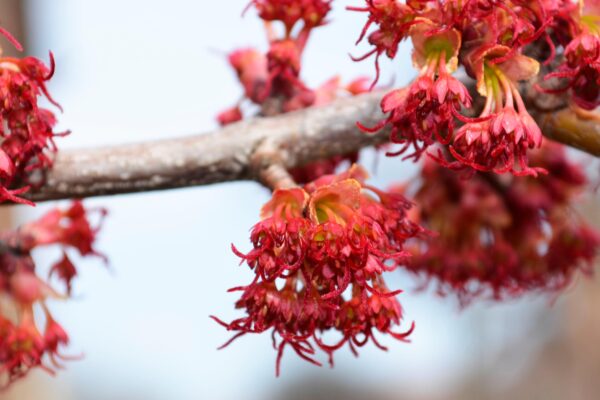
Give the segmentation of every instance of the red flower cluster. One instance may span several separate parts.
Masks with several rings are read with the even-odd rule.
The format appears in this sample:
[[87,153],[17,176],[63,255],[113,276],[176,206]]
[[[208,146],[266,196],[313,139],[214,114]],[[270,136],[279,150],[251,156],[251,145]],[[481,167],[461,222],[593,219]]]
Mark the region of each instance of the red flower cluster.
[[581,1],[578,8],[573,4],[558,12],[554,25],[555,31],[553,40],[564,48],[564,60],[557,70],[546,75],[544,79],[560,78],[565,80],[566,84],[561,87],[552,89],[540,89],[548,93],[561,93],[569,91],[575,104],[590,111],[600,105],[600,10],[596,1]]
[[[93,246],[99,227],[92,227],[88,219],[89,212],[77,200],[66,210],[55,209],[37,221],[25,225],[14,231],[0,233],[0,386],[5,387],[17,379],[26,375],[32,368],[39,367],[51,373],[61,366],[61,360],[67,360],[60,352],[59,347],[67,345],[69,340],[68,335],[52,316],[47,305],[48,299],[65,299],[71,294],[72,282],[78,273],[68,253],[75,251],[82,256],[103,256],[95,251]],[[0,56],[0,203],[7,201],[19,203],[34,204],[17,196],[27,191],[29,187],[43,183],[44,171],[52,165],[51,153],[56,151],[54,136],[65,135],[52,132],[56,121],[52,112],[37,105],[41,96],[60,109],[59,105],[52,99],[47,90],[46,83],[54,74],[54,59],[50,52],[50,68],[34,57],[16,58]],[[62,258],[50,267],[47,280],[53,277],[64,284],[66,293],[62,294],[50,286],[49,282],[40,278],[32,254],[33,250],[50,244],[62,248]],[[35,314],[34,309],[42,309],[46,326],[42,330],[38,329],[39,318]],[[0,28],[0,33],[5,36],[21,51],[21,46],[9,33]],[[106,211],[100,209],[101,220]]]
[[29,186],[39,184],[44,170],[53,164],[48,153],[56,151],[53,137],[63,135],[52,132],[56,121],[52,111],[38,107],[39,96],[45,96],[51,103],[60,108],[49,95],[45,84],[54,74],[54,59],[50,52],[50,68],[46,67],[42,61],[31,56],[20,59],[8,57],[0,57],[0,197],[0,203],[7,201],[32,204],[18,196],[28,190]]
[[463,304],[479,295],[491,294],[498,299],[519,295],[527,291],[544,290],[556,291],[566,286],[577,271],[591,272],[592,262],[600,247],[600,234],[573,215],[570,204],[586,183],[582,169],[567,159],[563,146],[547,142],[541,149],[532,153],[532,162],[548,170],[549,174],[536,178],[512,178],[502,179],[490,173],[477,173],[468,180],[462,179],[451,171],[431,162],[426,163],[421,176],[422,182],[416,196],[421,224],[437,232],[439,236],[414,245],[407,267],[416,273],[438,281],[440,292],[456,292]]
[[[0,307],[0,374],[2,386],[6,386],[15,380],[26,375],[33,367],[40,367],[53,374],[55,368],[61,368],[60,360],[67,360],[59,351],[59,346],[67,345],[69,340],[65,331],[53,318],[47,306],[47,299],[66,299],[70,293],[72,282],[77,272],[67,253],[74,250],[83,256],[95,255],[102,257],[93,247],[99,226],[93,228],[88,219],[89,211],[85,209],[80,202],[75,202],[66,210],[53,210],[37,221],[24,225],[18,230],[10,232],[0,232],[0,294],[3,300]],[[55,275],[65,286],[67,294],[61,294],[38,276],[35,263],[31,254],[34,249],[49,245],[58,245],[63,251],[62,259],[50,268],[49,277]],[[39,307],[44,311],[45,327],[43,331],[38,328],[33,310]],[[105,215],[105,210],[97,210],[101,217]],[[50,366],[45,360],[46,355],[50,361]]]
[[[220,124],[225,125],[244,119],[243,102],[247,100],[260,108],[259,115],[270,116],[314,106],[325,105],[341,95],[356,95],[370,90],[364,78],[359,78],[344,87],[338,77],[334,77],[315,89],[309,88],[301,78],[301,59],[306,44],[313,29],[324,24],[325,19],[331,8],[331,1],[317,0],[256,0],[251,3],[265,23],[269,39],[269,48],[266,54],[251,48],[238,49],[229,55],[229,63],[235,71],[238,79],[244,89],[244,96],[236,105],[221,112],[217,117]],[[355,163],[358,158],[357,152],[313,163],[290,171],[298,183],[307,183],[323,175],[332,173],[343,162]],[[277,33],[273,22],[283,23],[284,31],[280,36]]]
[[[330,9],[331,1],[317,0],[255,0],[251,3],[257,10],[260,18],[265,21],[269,42],[269,50],[264,54],[254,49],[242,49],[232,52],[229,57],[229,63],[234,69],[244,89],[244,97],[261,107],[262,114],[272,115],[312,106],[317,101],[317,93],[320,89],[310,90],[300,78],[302,52],[312,30],[323,24]],[[239,104],[219,115],[218,119],[221,124],[231,123],[241,119],[243,115]],[[282,35],[277,34],[273,22],[283,23],[284,31]],[[330,81],[325,86],[329,90],[338,91],[338,87],[330,87]],[[300,24],[300,29],[293,29]]]
[[528,175],[537,176],[543,169],[529,167],[527,157],[528,149],[541,147],[543,133],[528,112],[518,91],[517,82],[536,75],[539,67],[535,60],[520,54],[514,54],[505,61],[494,64],[493,60],[507,57],[511,51],[507,46],[491,46],[481,47],[470,55],[472,70],[477,78],[478,90],[487,98],[483,110],[477,119],[469,120],[458,130],[449,149],[453,156],[461,163],[480,171],[492,171],[498,173],[511,172],[515,175]]
[[375,132],[387,125],[391,127],[390,141],[404,145],[400,150],[388,155],[403,154],[411,145],[415,150],[405,158],[418,158],[429,146],[437,141],[447,145],[453,137],[455,117],[463,107],[471,107],[471,98],[465,86],[450,74],[456,69],[458,51],[460,47],[460,36],[456,29],[440,33],[433,37],[428,36],[428,31],[434,28],[429,22],[422,22],[412,27],[415,49],[413,55],[414,65],[421,69],[421,73],[409,88],[395,90],[389,93],[382,99],[381,106],[383,112],[390,115],[373,128],[367,128],[358,123],[364,131]]
[[[364,183],[366,173],[356,166],[344,174],[325,176],[301,188],[277,190],[262,211],[262,220],[253,228],[251,238],[253,248],[247,255],[233,249],[257,275],[249,286],[230,289],[243,292],[235,307],[245,310],[246,316],[227,323],[213,317],[228,329],[238,333],[231,340],[248,333],[260,333],[271,329],[277,351],[277,373],[284,348],[289,345],[300,357],[314,364],[321,365],[313,356],[317,348],[329,355],[329,362],[333,365],[333,352],[347,343],[353,352],[371,339],[377,347],[384,348],[374,336],[377,331],[405,341],[413,329],[398,334],[392,330],[402,320],[402,310],[395,297],[401,291],[389,291],[383,279],[382,272],[395,270],[408,254],[402,249],[406,240],[422,233],[422,229],[406,217],[411,205],[401,194],[382,192]],[[341,339],[335,344],[326,344],[321,335],[330,329],[341,333]]]
[[[411,0],[404,3],[394,0],[366,0],[366,7],[350,7],[354,11],[367,12],[368,19],[358,41],[366,36],[373,49],[358,60],[376,55],[377,80],[379,76],[378,58],[383,54],[394,59],[400,41],[410,37],[414,46],[413,61],[420,72],[418,77],[408,88],[393,91],[382,99],[381,108],[389,116],[373,128],[360,127],[367,132],[377,131],[386,126],[391,128],[390,141],[404,146],[398,151],[389,154],[403,154],[411,146],[414,151],[407,156],[417,159],[434,143],[448,145],[454,161],[446,161],[441,152],[434,158],[455,169],[467,167],[473,170],[536,176],[542,170],[529,167],[527,152],[541,145],[541,131],[529,114],[518,91],[518,82],[538,75],[539,62],[522,54],[525,46],[533,43],[550,48],[552,57],[558,47],[564,49],[565,65],[547,77],[565,77],[571,79],[566,89],[572,87],[575,101],[586,108],[598,106],[599,93],[597,17],[586,17],[572,0],[501,1],[475,0],[461,2],[446,0]],[[471,107],[471,100],[465,87],[451,75],[459,65],[463,65],[468,75],[476,80],[479,94],[486,98],[485,106],[478,118],[467,118],[460,112]],[[456,133],[454,127],[458,122],[464,124]],[[369,34],[371,26],[377,27]]]
[[304,29],[309,29],[323,24],[325,18],[331,9],[331,4],[332,0],[253,0],[252,2],[258,11],[260,18],[266,21],[279,21],[283,23],[287,34],[291,33],[295,25],[301,20],[304,25]]
[[544,79],[559,78],[565,78],[567,82],[566,86],[556,89],[541,89],[548,93],[561,93],[571,89],[574,102],[579,106],[585,109],[592,110],[597,107],[600,103],[600,39],[597,35],[583,32],[572,40],[565,49],[565,62],[559,67],[557,71],[547,74]]
[[393,58],[397,55],[398,46],[407,36],[410,28],[414,23],[415,17],[415,13],[410,4],[404,4],[399,1],[393,0],[366,0],[367,7],[348,7],[350,11],[367,12],[369,15],[368,20],[363,29],[357,43],[361,42],[367,34],[370,27],[376,25],[377,29],[372,32],[368,35],[368,41],[374,48],[364,55],[354,59],[357,61],[363,60],[373,55],[376,55],[375,62],[377,74],[376,82],[379,77],[379,58],[382,54],[386,54],[389,58]]

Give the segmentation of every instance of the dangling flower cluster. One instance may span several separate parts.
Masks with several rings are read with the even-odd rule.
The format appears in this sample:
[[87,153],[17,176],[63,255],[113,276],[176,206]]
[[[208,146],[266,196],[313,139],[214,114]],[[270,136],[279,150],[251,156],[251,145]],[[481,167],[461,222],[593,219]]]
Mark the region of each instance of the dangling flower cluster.
[[[94,249],[94,244],[100,223],[96,226],[91,225],[88,217],[91,212],[85,209],[80,201],[76,201],[65,211],[57,209],[50,212],[37,221],[26,224],[16,231],[0,233],[0,382],[5,386],[26,375],[32,368],[39,367],[51,373],[56,369],[61,367],[61,361],[70,359],[62,354],[59,348],[68,344],[69,339],[67,333],[55,320],[49,310],[47,303],[49,299],[66,299],[71,293],[72,281],[78,273],[68,253],[75,251],[82,256],[97,256],[105,258]],[[48,274],[49,279],[54,276],[65,286],[65,294],[60,293],[39,276],[32,254],[33,249],[56,244],[63,250],[62,258],[51,267]],[[35,314],[34,309],[42,309],[46,325],[42,331],[37,324],[38,318]],[[105,210],[96,210],[102,220]]]
[[[91,225],[88,218],[91,212],[85,209],[80,201],[76,201],[66,210],[55,209],[36,221],[25,225],[14,231],[0,232],[0,389],[23,377],[32,369],[38,367],[53,374],[56,369],[62,368],[61,362],[73,357],[64,357],[61,347],[67,345],[69,340],[67,333],[55,320],[48,307],[48,299],[67,299],[71,293],[73,280],[78,274],[69,254],[75,252],[82,256],[96,256],[106,259],[94,249],[94,244],[105,210],[97,210],[100,222],[96,228]],[[38,106],[38,100],[43,96],[53,105],[61,109],[48,93],[46,83],[54,74],[54,59],[50,52],[50,68],[35,57],[14,58],[1,56],[0,48],[0,203],[8,201],[17,203],[34,204],[18,196],[30,188],[43,183],[45,170],[52,166],[51,154],[57,151],[53,137],[66,135],[53,132],[56,121],[53,112]],[[62,249],[62,257],[50,267],[47,281],[41,278],[31,253],[38,248],[52,245]],[[10,40],[20,52],[22,46],[7,32],[0,27],[0,33]],[[52,287],[49,282],[52,278],[64,284],[64,294]],[[43,317],[38,316],[34,310],[43,311]],[[44,322],[45,328],[39,328],[40,319]]]
[[550,174],[537,177],[499,179],[495,174],[477,173],[467,180],[431,161],[426,163],[421,176],[422,181],[416,195],[420,224],[439,233],[437,237],[415,244],[411,249],[413,256],[407,261],[408,269],[420,275],[438,281],[440,293],[455,292],[463,304],[480,295],[491,295],[497,299],[520,295],[528,291],[557,291],[565,287],[578,271],[591,272],[592,263],[600,248],[600,233],[578,219],[570,205],[586,183],[582,169],[567,159],[563,146],[547,142],[542,148],[532,153],[532,162],[548,170]]
[[410,28],[414,23],[417,15],[411,4],[404,4],[399,1],[393,0],[366,0],[367,7],[348,7],[350,11],[368,12],[369,16],[357,42],[357,44],[361,42],[367,34],[369,29],[374,24],[378,28],[368,35],[368,41],[374,48],[363,56],[354,58],[355,61],[361,61],[375,54],[375,64],[377,75],[375,82],[378,80],[380,71],[379,64],[379,58],[383,54],[392,59],[396,56],[400,42],[404,40],[407,36]]
[[519,92],[517,84],[519,80],[527,79],[537,74],[539,67],[537,61],[519,54],[514,54],[501,63],[494,63],[495,59],[506,58],[511,51],[509,47],[496,45],[488,48],[482,46],[475,52],[469,55],[473,72],[477,78],[478,92],[487,98],[479,118],[468,120],[457,132],[449,150],[460,163],[481,171],[492,171],[499,174],[509,172],[515,175],[529,175],[536,176],[540,172],[544,173],[544,169],[528,167],[527,153],[529,149],[541,147],[543,133],[528,112]]
[[[229,55],[229,63],[235,71],[238,79],[244,90],[244,96],[236,105],[225,110],[218,115],[217,119],[222,126],[242,120],[244,116],[244,102],[248,101],[259,108],[259,115],[270,116],[314,106],[326,105],[341,95],[355,95],[369,91],[367,79],[359,78],[346,85],[342,84],[339,76],[330,79],[315,89],[310,89],[301,77],[301,59],[307,42],[313,29],[323,25],[331,8],[331,1],[323,0],[256,0],[251,3],[257,10],[260,18],[264,20],[269,40],[269,48],[266,54],[251,48],[238,49]],[[343,162],[355,163],[358,158],[357,152],[312,163],[290,171],[297,182],[306,183],[332,172]],[[283,33],[278,36],[275,23],[283,24]]]
[[[550,49],[549,57],[553,58],[557,49],[573,37],[569,32],[591,32],[598,28],[582,30],[581,25],[595,25],[599,19],[583,16],[575,0],[532,1],[520,0],[501,1],[473,0],[461,2],[446,0],[408,0],[404,3],[394,0],[365,0],[366,7],[349,7],[350,10],[368,13],[368,19],[358,41],[366,37],[374,48],[356,61],[376,55],[376,81],[379,76],[379,57],[384,54],[393,59],[396,55],[399,42],[410,37],[413,45],[413,61],[420,74],[407,88],[392,91],[381,100],[381,110],[389,116],[371,129],[358,124],[365,132],[375,132],[387,126],[391,132],[390,141],[403,145],[398,151],[387,153],[391,155],[405,154],[408,149],[413,149],[406,157],[417,159],[433,144],[438,143],[442,148],[433,157],[450,168],[536,176],[543,170],[529,167],[527,152],[541,145],[541,131],[528,112],[518,90],[518,82],[534,77],[539,71],[538,61],[523,54],[525,46],[533,44]],[[548,77],[570,77],[575,100],[588,108],[597,105],[598,85],[596,39],[578,37],[573,39],[564,51],[566,65]],[[476,80],[478,93],[486,99],[484,108],[478,118],[467,118],[464,112],[472,107],[470,95],[464,85],[451,75],[459,65],[463,65],[468,75]],[[456,124],[463,125],[455,130]]]
[[563,30],[557,30],[557,38],[564,47],[564,60],[557,70],[546,75],[544,79],[561,78],[565,79],[567,83],[560,87],[551,89],[543,88],[541,90],[548,93],[561,93],[569,91],[575,104],[584,109],[591,110],[600,105],[600,8],[597,1],[582,1],[576,12],[561,13]]
[[[331,1],[321,0],[255,0],[250,4],[255,6],[261,19],[265,22],[269,43],[269,50],[264,54],[254,49],[242,49],[232,52],[229,57],[229,63],[235,70],[244,90],[244,97],[260,107],[262,114],[272,115],[312,106],[317,100],[319,90],[310,90],[300,77],[301,65],[301,57],[307,41],[313,29],[325,23],[325,19],[331,8]],[[243,117],[239,104],[219,115],[218,120],[223,124],[234,122]],[[277,35],[275,22],[281,23],[285,29],[282,35]],[[335,92],[339,87],[332,87],[329,81],[324,89]]]
[[[302,358],[316,365],[322,365],[314,358],[317,348],[329,355],[329,361],[333,366],[333,353],[347,343],[352,351],[371,340],[377,346],[384,349],[375,336],[376,332],[387,334],[399,340],[407,340],[413,328],[399,333],[393,329],[401,323],[402,309],[394,296],[401,292],[389,290],[382,277],[383,272],[395,270],[408,254],[403,249],[405,240],[422,234],[423,230],[406,217],[411,205],[401,194],[383,192],[365,183],[366,173],[356,165],[344,174],[325,176],[301,188],[281,189],[275,191],[271,200],[262,209],[262,220],[252,229],[251,240],[254,248],[245,255],[234,247],[234,252],[244,260],[257,276],[249,285],[230,290],[243,292],[235,307],[245,310],[247,315],[228,323],[213,317],[228,329],[237,333],[225,346],[235,339],[248,333],[259,333],[272,330],[274,346],[277,350],[277,375],[284,348],[288,345]],[[322,334],[331,330],[340,332],[342,338],[336,343],[326,344]]]
[[[31,185],[41,184],[43,171],[53,164],[49,154],[56,151],[54,137],[65,135],[52,132],[56,121],[53,112],[38,106],[38,99],[44,95],[54,106],[61,107],[50,97],[45,84],[54,74],[54,59],[50,52],[50,68],[37,58],[32,57],[16,58],[0,56],[0,199],[0,203],[7,201],[32,204],[18,196],[27,191]],[[5,31],[1,31],[7,37],[20,49],[20,45]]]
[[266,21],[279,21],[284,24],[286,33],[290,34],[298,22],[302,21],[304,25],[304,29],[310,29],[322,25],[331,8],[331,4],[332,0],[253,0],[252,3],[256,8],[260,18]]
[[390,114],[387,118],[371,129],[358,124],[365,132],[377,132],[385,126],[391,126],[390,141],[404,145],[399,151],[387,153],[391,155],[403,154],[411,145],[414,152],[405,157],[418,159],[425,150],[436,141],[443,144],[449,144],[453,135],[455,117],[463,107],[471,107],[471,98],[465,86],[451,75],[457,67],[461,38],[459,32],[453,29],[433,35],[430,34],[436,27],[428,20],[417,20],[410,30],[414,45],[413,60],[415,66],[421,70],[420,75],[408,88],[395,90],[387,94],[381,101],[382,112]]

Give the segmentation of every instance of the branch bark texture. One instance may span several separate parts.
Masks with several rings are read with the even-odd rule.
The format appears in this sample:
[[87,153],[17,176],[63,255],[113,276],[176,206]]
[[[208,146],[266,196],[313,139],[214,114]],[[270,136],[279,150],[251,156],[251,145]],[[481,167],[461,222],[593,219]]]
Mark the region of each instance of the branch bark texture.
[[46,182],[42,187],[29,193],[29,198],[36,201],[76,198],[159,190],[239,180],[260,180],[256,159],[264,152],[270,159],[275,153],[285,167],[290,168],[316,160],[351,152],[370,145],[385,142],[387,135],[386,131],[370,136],[358,130],[355,123],[359,120],[369,125],[382,117],[379,108],[380,93],[372,93],[358,97],[343,99],[325,107],[304,110],[279,116],[246,120],[209,133],[186,137],[158,141],[101,148],[58,151],[52,170],[48,171]]

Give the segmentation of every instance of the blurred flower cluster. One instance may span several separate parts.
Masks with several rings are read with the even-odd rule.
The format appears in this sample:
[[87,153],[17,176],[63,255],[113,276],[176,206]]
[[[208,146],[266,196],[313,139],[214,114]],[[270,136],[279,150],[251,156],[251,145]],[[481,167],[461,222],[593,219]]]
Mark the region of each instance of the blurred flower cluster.
[[[71,292],[72,280],[78,274],[68,252],[75,252],[82,256],[95,256],[104,257],[95,251],[93,246],[99,227],[92,227],[88,219],[88,212],[79,201],[75,201],[67,210],[54,209],[37,221],[26,224],[13,231],[0,231],[0,386],[4,387],[27,374],[33,367],[39,367],[51,373],[61,366],[60,360],[67,359],[59,351],[59,347],[68,343],[68,335],[52,316],[47,305],[48,299],[67,299]],[[53,105],[61,109],[48,93],[46,83],[54,73],[54,58],[50,52],[50,68],[35,57],[18,58],[1,56],[0,48],[0,203],[35,204],[21,196],[29,190],[44,183],[46,170],[53,165],[52,156],[57,150],[54,138],[68,134],[54,132],[56,118],[51,111],[39,106],[38,102],[43,96]],[[62,258],[49,268],[48,280],[53,276],[65,286],[64,293],[57,291],[45,280],[41,278],[32,253],[36,248],[57,245],[62,251]],[[22,46],[8,32],[0,27],[0,32],[20,51]],[[38,326],[40,319],[35,310],[42,310],[45,327],[42,331]],[[103,218],[105,210],[96,210]]]
[[541,149],[532,153],[532,163],[548,170],[549,174],[536,178],[531,177],[502,179],[491,173],[479,172],[467,180],[431,161],[425,162],[415,199],[418,205],[417,218],[423,225],[438,233],[437,237],[415,243],[411,250],[413,254],[407,264],[408,269],[420,275],[437,281],[441,293],[456,293],[464,305],[478,296],[492,296],[497,299],[517,296],[529,291],[556,291],[562,289],[571,281],[578,270],[591,274],[594,258],[600,244],[600,234],[578,217],[571,205],[587,183],[582,168],[568,159],[562,146],[547,141]]
[[[72,282],[78,273],[68,253],[73,252],[83,256],[94,256],[105,258],[94,249],[94,244],[101,222],[96,226],[90,225],[89,214],[98,214],[101,220],[105,213],[104,210],[86,210],[80,202],[75,202],[65,210],[54,209],[38,220],[24,225],[17,230],[0,232],[0,374],[2,386],[6,386],[18,378],[22,377],[35,367],[40,367],[51,373],[57,368],[61,368],[61,360],[68,359],[60,352],[59,347],[68,344],[69,339],[67,333],[54,319],[47,305],[48,300],[54,299],[59,300],[66,299],[71,295]],[[50,267],[47,280],[42,278],[32,255],[33,250],[52,245],[61,249],[62,257]],[[48,281],[53,277],[64,286],[64,290],[60,291],[53,288]],[[38,327],[39,319],[36,311],[41,310],[45,321],[44,330]]]

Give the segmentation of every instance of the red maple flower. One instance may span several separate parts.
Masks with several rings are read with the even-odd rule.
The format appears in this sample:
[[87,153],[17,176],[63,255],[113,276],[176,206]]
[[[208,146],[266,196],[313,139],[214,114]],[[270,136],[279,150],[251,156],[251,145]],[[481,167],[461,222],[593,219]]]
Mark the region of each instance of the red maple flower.
[[[89,221],[88,216],[89,211],[85,209],[81,201],[74,201],[70,207],[64,210],[56,209],[49,212],[37,221],[29,223],[21,227],[19,231],[19,247],[27,252],[37,246],[44,245],[57,244],[74,248],[83,256],[93,255],[100,256],[100,253],[93,249],[93,244],[100,227],[92,227]],[[93,211],[97,211],[102,218],[106,215],[107,211],[103,209],[98,209]]]
[[237,50],[231,53],[228,58],[230,64],[235,70],[239,80],[243,87],[245,96],[255,102],[260,102],[264,88],[268,78],[267,61],[266,56],[257,50],[250,48],[246,48]]
[[[94,243],[100,226],[92,227],[89,221],[90,212],[82,207],[81,202],[74,202],[71,207],[63,211],[57,209],[51,211],[37,221],[22,226],[19,230],[8,232],[0,232],[0,293],[3,299],[2,308],[0,312],[0,378],[2,385],[7,385],[24,376],[33,368],[39,367],[51,373],[57,368],[61,368],[60,360],[66,360],[58,348],[68,344],[68,335],[52,316],[47,305],[49,299],[66,299],[71,292],[72,281],[78,272],[66,253],[74,250],[83,256],[95,255],[105,258],[94,249]],[[59,245],[63,251],[63,258],[50,268],[49,276],[55,275],[65,286],[67,290],[66,295],[60,293],[39,277],[35,262],[31,254],[33,250],[48,245]],[[45,328],[42,333],[38,328],[33,310],[40,308],[44,311]],[[102,220],[105,210],[97,210]],[[51,361],[50,366],[45,362],[46,357]]]
[[[50,52],[50,68],[37,58],[27,57],[20,59],[9,57],[0,57],[0,125],[0,203],[7,201],[32,204],[18,196],[28,190],[30,185],[40,184],[40,176],[31,173],[35,171],[42,171],[53,164],[49,154],[57,150],[53,138],[62,135],[53,131],[56,121],[52,112],[38,106],[38,99],[44,95],[54,106],[60,107],[50,96],[45,84],[54,74],[54,59]],[[10,36],[8,37],[20,48],[17,42]],[[3,35],[9,35],[6,31],[2,30]]]
[[5,378],[2,383],[3,387],[6,387],[17,379],[24,377],[31,368],[41,366],[45,348],[44,340],[42,335],[38,330],[33,319],[32,313],[28,311],[23,314],[20,324],[15,325],[8,319],[0,317],[0,365],[2,365],[2,374]]
[[375,132],[386,126],[391,127],[390,142],[404,145],[400,150],[387,153],[393,155],[403,154],[412,145],[414,152],[405,157],[418,159],[427,148],[434,143],[448,144],[453,136],[456,116],[463,107],[471,107],[471,98],[465,86],[450,74],[456,69],[461,40],[459,32],[452,30],[436,33],[436,27],[431,20],[417,19],[409,30],[414,45],[413,62],[421,71],[419,77],[406,89],[398,89],[387,94],[381,101],[381,110],[390,115],[373,128],[367,128],[359,123],[359,127],[366,132]]
[[[252,229],[251,240],[254,248],[244,255],[234,247],[234,252],[244,260],[257,276],[248,286],[231,289],[243,293],[235,307],[246,310],[246,316],[228,323],[215,319],[229,330],[237,332],[232,340],[247,333],[258,333],[271,330],[275,340],[279,338],[277,362],[277,374],[283,349],[288,345],[301,357],[315,364],[321,364],[313,357],[317,348],[327,353],[333,365],[333,352],[347,343],[353,351],[371,340],[381,348],[374,335],[375,331],[388,334],[397,339],[405,340],[412,329],[405,333],[394,333],[392,329],[399,324],[402,317],[401,307],[394,296],[401,291],[389,291],[383,281],[382,272],[395,270],[407,255],[403,248],[405,241],[422,233],[422,229],[406,218],[411,205],[401,194],[383,192],[365,184],[366,173],[356,166],[344,174],[324,176],[302,188],[277,190],[262,211],[262,220]],[[335,344],[325,344],[321,334],[329,330],[337,330],[342,338]],[[351,292],[349,300],[344,295],[347,290]]]
[[[356,80],[345,86],[337,75],[315,88],[309,87],[301,77],[302,57],[306,44],[313,29],[324,24],[331,7],[331,1],[325,0],[255,0],[250,4],[256,7],[260,16],[265,22],[269,44],[268,52],[263,53],[253,49],[242,49],[232,52],[229,56],[229,64],[233,67],[240,82],[244,89],[244,96],[237,104],[221,112],[217,117],[219,124],[226,125],[244,119],[244,101],[248,100],[254,104],[246,109],[254,110],[259,109],[258,116],[272,116],[313,106],[325,105],[344,95],[356,95],[369,90],[364,77]],[[358,160],[358,152],[352,152],[292,169],[290,172],[298,183],[307,183],[323,175],[332,174],[344,163],[351,164]],[[286,30],[280,35],[272,24],[275,21],[283,22]]]
[[238,106],[234,106],[223,111],[217,115],[217,119],[220,125],[223,126],[228,125],[232,123],[237,122],[243,119],[243,115],[241,110]]
[[[350,10],[368,12],[368,18],[359,39],[367,36],[373,49],[364,56],[355,59],[361,60],[371,55],[376,54],[376,82],[379,77],[378,57],[383,53],[394,59],[400,41],[410,37],[414,46],[413,61],[420,74],[408,88],[393,90],[381,101],[381,107],[387,118],[372,128],[358,126],[366,132],[374,132],[386,127],[390,128],[390,141],[403,145],[398,151],[391,151],[388,155],[405,154],[410,147],[413,151],[404,157],[417,159],[432,145],[439,144],[438,153],[432,156],[448,167],[523,175],[537,175],[541,170],[529,167],[527,153],[541,144],[541,131],[528,113],[517,89],[519,81],[530,79],[539,72],[538,61],[523,55],[524,47],[531,44],[549,53],[545,63],[554,57],[557,46],[566,46],[565,56],[572,58],[573,51],[567,45],[581,30],[580,25],[595,26],[587,30],[597,32],[597,17],[587,18],[573,1],[538,1],[534,3],[525,0],[495,1],[480,0],[463,2],[418,0],[403,2],[384,0],[365,0],[366,7],[351,7]],[[579,59],[548,77],[568,77],[572,79],[567,88],[576,87],[573,91],[575,100],[589,108],[597,101],[598,93],[595,55],[590,54],[585,60]],[[467,118],[460,112],[471,107],[471,99],[465,86],[450,74],[462,64],[468,75],[477,80],[478,93],[487,98],[485,107],[479,118]],[[443,156],[449,150],[455,159],[449,163]],[[464,125],[458,130],[454,130],[458,123]]]
[[453,156],[461,163],[480,171],[493,171],[497,173],[510,172],[515,175],[530,175],[535,176],[539,173],[544,173],[543,169],[529,167],[527,153],[529,149],[541,147],[543,133],[528,112],[518,90],[517,82],[529,78],[537,73],[539,66],[536,61],[528,57],[515,53],[501,63],[493,63],[494,59],[505,58],[512,52],[508,47],[500,46],[479,47],[469,56],[472,74],[477,78],[477,86],[480,93],[486,97],[486,103],[479,117],[473,120],[468,120],[457,132],[449,149]]
[[584,32],[574,38],[567,46],[564,51],[565,61],[557,70],[546,75],[544,79],[561,78],[566,79],[566,85],[556,89],[540,89],[547,93],[561,93],[571,89],[572,98],[577,105],[588,110],[592,110],[600,104],[600,38],[596,35]]
[[395,0],[366,0],[366,7],[348,7],[347,9],[352,11],[365,12],[369,14],[368,19],[356,43],[360,43],[367,34],[370,27],[375,24],[379,28],[368,35],[368,41],[374,48],[362,56],[353,58],[356,61],[361,61],[375,55],[375,65],[377,74],[375,79],[373,85],[378,81],[380,68],[379,67],[379,58],[382,54],[386,54],[390,58],[395,58],[400,42],[406,38],[410,28],[413,24],[417,14],[415,10],[410,3],[404,4]]
[[490,295],[498,299],[519,295],[528,291],[556,291],[564,288],[578,271],[591,272],[592,263],[600,247],[600,234],[574,215],[569,206],[586,183],[582,168],[567,160],[563,146],[547,142],[541,149],[532,153],[532,162],[549,171],[549,175],[542,175],[535,179],[531,177],[502,180],[490,173],[476,173],[469,180],[462,179],[456,174],[432,162],[426,164],[421,176],[422,182],[415,198],[419,205],[420,223],[440,234],[436,237],[412,247],[413,255],[408,261],[408,268],[418,274],[437,281],[441,293],[456,293],[463,304],[477,296]]
[[252,3],[256,8],[259,14],[260,18],[266,21],[279,21],[283,23],[287,32],[288,36],[298,21],[303,21],[305,28],[310,29],[323,24],[325,18],[331,9],[331,4],[332,0],[253,0]]
[[589,1],[574,2],[560,1],[558,5],[553,23],[553,40],[548,40],[552,51],[552,57],[556,52],[555,47],[559,45],[563,48],[563,60],[559,67],[545,76],[545,81],[557,77],[564,82],[549,88],[538,87],[542,92],[557,94],[563,93],[568,91],[572,96],[573,101],[580,107],[591,110],[600,105],[600,23],[600,9],[596,1]]
[[302,49],[295,40],[285,39],[272,42],[267,56],[269,76],[263,94],[263,101],[269,97],[280,98],[284,99],[282,107],[283,112],[293,111],[295,109],[300,109],[305,108],[313,104],[315,97],[314,92],[307,87],[299,77],[301,65],[300,60]]

